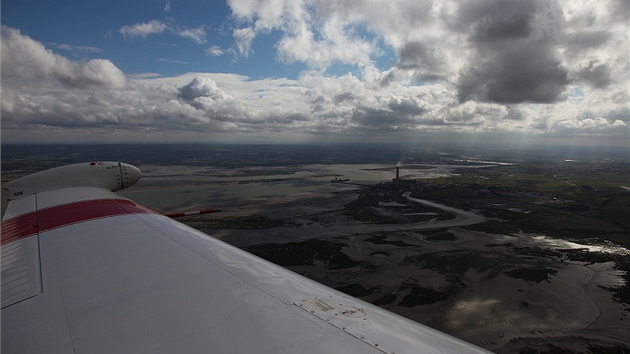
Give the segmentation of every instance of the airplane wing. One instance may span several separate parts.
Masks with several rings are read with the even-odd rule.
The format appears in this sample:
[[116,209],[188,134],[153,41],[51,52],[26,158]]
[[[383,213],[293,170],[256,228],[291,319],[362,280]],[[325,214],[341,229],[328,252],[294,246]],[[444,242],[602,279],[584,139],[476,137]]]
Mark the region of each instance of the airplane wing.
[[2,306],[1,315],[2,353],[397,353],[485,353],[485,350],[317,283],[204,234],[110,192],[135,182],[141,173],[134,166],[117,163],[103,163],[104,166],[83,164],[67,166],[65,173],[93,173],[99,167],[107,177],[94,178],[87,182],[40,173],[38,178],[19,179],[2,187],[13,197],[2,220]]

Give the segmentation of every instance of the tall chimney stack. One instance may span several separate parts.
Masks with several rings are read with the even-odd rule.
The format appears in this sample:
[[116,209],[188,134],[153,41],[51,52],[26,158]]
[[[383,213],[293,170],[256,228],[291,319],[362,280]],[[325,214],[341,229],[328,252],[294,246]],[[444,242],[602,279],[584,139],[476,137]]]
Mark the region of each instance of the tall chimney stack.
[[398,182],[399,178],[399,167],[396,167],[396,178],[395,178]]

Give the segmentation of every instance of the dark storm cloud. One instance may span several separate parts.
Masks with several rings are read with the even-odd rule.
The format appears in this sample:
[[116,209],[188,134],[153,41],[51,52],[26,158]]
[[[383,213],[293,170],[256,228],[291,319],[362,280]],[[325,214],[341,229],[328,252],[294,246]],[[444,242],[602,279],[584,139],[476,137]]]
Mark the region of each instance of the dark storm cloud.
[[581,31],[577,32],[567,35],[566,45],[570,55],[575,55],[579,54],[581,50],[587,49],[591,49],[600,47],[605,44],[608,39],[612,37],[611,33],[605,30],[598,30],[596,31]]
[[494,0],[487,0],[483,1],[472,1],[462,5],[459,12],[459,25],[463,27],[469,34],[472,41],[477,42],[493,42],[507,40],[511,40],[530,37],[532,31],[533,23],[539,6],[538,1],[526,0],[516,1]]
[[[451,124],[461,125],[459,122],[447,122],[442,118],[431,115],[430,112],[413,99],[407,98],[405,99],[393,99],[387,104],[387,108],[363,107],[357,107],[353,109],[351,120],[360,125],[361,129],[368,130],[394,131],[420,127],[430,127],[445,126]],[[468,122],[463,124],[469,124]]]
[[620,129],[628,129],[627,126],[630,122],[630,107],[620,107],[616,109],[609,110],[609,111],[604,113],[603,115],[610,123],[614,123],[618,121],[626,123],[626,127],[620,127]]
[[435,55],[435,49],[429,48],[421,42],[409,42],[401,48],[398,54],[398,62],[397,66],[402,69],[418,69],[439,70],[442,64]]
[[598,65],[594,62],[590,62],[589,65],[576,73],[576,79],[587,83],[592,86],[596,88],[603,88],[608,87],[611,82],[611,75],[608,65]]
[[352,121],[359,123],[364,127],[367,127],[380,130],[396,130],[414,125],[415,121],[411,118],[398,112],[381,109],[362,107],[358,107],[353,110],[352,117]]
[[611,9],[610,13],[613,14],[613,19],[627,24],[630,19],[630,1],[626,0],[614,0],[611,4]]
[[458,90],[459,101],[476,100],[510,104],[526,102],[543,103],[552,103],[565,99],[566,88],[569,83],[567,70],[551,54],[552,50],[546,46],[534,44],[526,47],[509,47],[489,53],[480,53],[478,62],[472,67],[460,78]]
[[405,44],[400,50],[398,55],[399,59],[397,65],[398,69],[409,70],[415,70],[415,75],[414,76],[417,81],[436,81],[445,78],[440,74],[443,70],[443,61],[439,60],[436,49],[428,47],[424,43],[415,41]]
[[460,102],[471,100],[509,104],[526,102],[543,103],[552,103],[566,99],[565,91],[569,83],[568,72],[558,57],[558,50],[555,41],[557,25],[554,20],[555,11],[551,5],[547,6],[539,1],[511,1],[489,0],[487,1],[472,1],[461,7],[459,15],[461,27],[468,35],[474,51],[473,60],[469,61],[470,67],[463,71],[458,82],[458,97]]

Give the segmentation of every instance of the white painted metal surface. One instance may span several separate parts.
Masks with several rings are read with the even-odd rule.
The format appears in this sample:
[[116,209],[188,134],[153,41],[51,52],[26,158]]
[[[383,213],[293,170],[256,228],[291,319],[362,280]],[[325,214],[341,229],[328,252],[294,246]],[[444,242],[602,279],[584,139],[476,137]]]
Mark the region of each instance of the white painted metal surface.
[[1,292],[3,308],[9,305],[25,300],[42,292],[41,283],[41,279],[38,235],[25,238],[16,241],[2,247],[0,256],[1,260],[2,270],[1,274],[2,280]]
[[[107,191],[93,188],[72,188],[38,193],[36,204],[49,206],[41,215],[60,215],[49,212],[76,212],[73,216],[56,220],[40,228],[38,235],[21,237],[17,242],[38,239],[39,250],[30,257],[40,256],[41,293],[2,307],[2,353],[397,353],[439,353],[486,352],[477,347],[319,284],[222,242],[163,216],[148,212]],[[92,209],[98,210],[102,204],[107,213],[94,218]],[[13,265],[3,263],[3,276]],[[76,213],[87,218],[76,223]],[[3,245],[3,250],[16,241]],[[87,194],[96,199],[85,200]]]
[[8,191],[9,198],[16,199],[33,194],[38,192],[70,187],[88,186],[97,187],[111,191],[117,191],[128,187],[136,183],[141,178],[141,173],[139,169],[134,166],[125,163],[108,161],[104,162],[90,162],[75,164],[54,168],[29,175],[7,183],[1,187]]

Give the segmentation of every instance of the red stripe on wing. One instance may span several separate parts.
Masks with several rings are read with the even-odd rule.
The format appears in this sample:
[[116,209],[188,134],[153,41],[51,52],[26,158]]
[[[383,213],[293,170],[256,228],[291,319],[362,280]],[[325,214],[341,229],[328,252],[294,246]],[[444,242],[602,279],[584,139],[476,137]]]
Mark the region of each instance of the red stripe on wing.
[[25,214],[3,221],[2,222],[2,229],[1,244],[4,245],[21,238],[30,236],[34,234],[80,222],[96,219],[119,215],[156,213],[131,201],[123,199],[97,199],[60,205]]
[[35,212],[30,212],[1,222],[1,246],[21,238],[33,235],[37,233],[37,216]]

